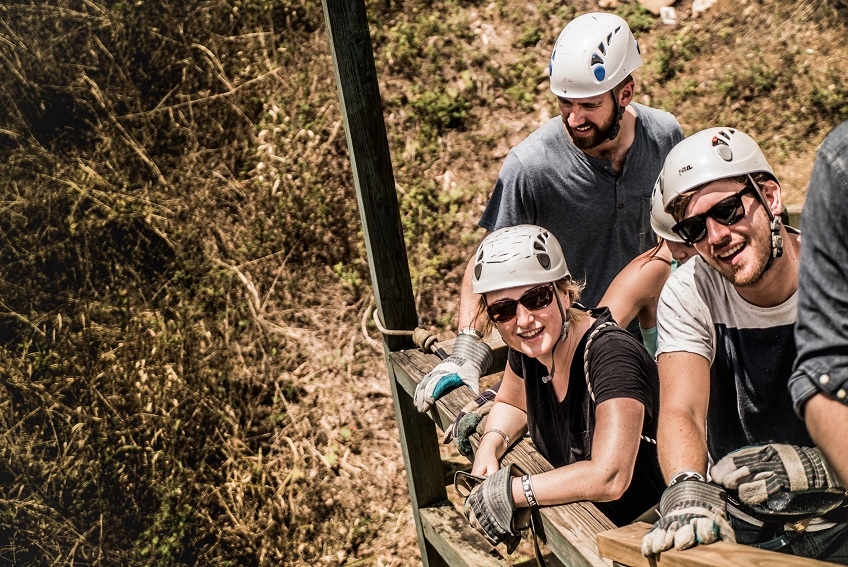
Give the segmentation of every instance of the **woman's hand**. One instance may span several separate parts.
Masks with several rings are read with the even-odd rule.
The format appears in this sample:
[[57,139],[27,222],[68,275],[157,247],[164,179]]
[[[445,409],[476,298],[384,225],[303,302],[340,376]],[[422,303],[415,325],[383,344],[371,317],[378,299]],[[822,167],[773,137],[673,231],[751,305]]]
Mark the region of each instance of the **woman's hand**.
[[474,475],[487,477],[495,472],[499,469],[499,463],[497,458],[493,452],[478,451],[474,461],[471,473]]

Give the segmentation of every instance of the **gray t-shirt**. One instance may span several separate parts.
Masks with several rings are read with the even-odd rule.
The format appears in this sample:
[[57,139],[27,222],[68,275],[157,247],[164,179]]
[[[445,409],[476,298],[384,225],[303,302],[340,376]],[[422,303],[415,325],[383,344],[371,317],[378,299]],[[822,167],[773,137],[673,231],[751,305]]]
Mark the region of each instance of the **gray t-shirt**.
[[635,139],[627,155],[620,175],[616,176],[609,161],[589,157],[572,143],[559,116],[551,119],[510,151],[500,171],[494,191],[479,222],[480,226],[490,231],[520,224],[535,224],[551,230],[561,244],[572,276],[588,283],[580,302],[591,307],[595,307],[614,278],[634,257],[656,244],[656,237],[650,226],[650,197],[665,158],[670,149],[683,138],[682,130],[676,119],[667,112],[632,103],[637,115]]

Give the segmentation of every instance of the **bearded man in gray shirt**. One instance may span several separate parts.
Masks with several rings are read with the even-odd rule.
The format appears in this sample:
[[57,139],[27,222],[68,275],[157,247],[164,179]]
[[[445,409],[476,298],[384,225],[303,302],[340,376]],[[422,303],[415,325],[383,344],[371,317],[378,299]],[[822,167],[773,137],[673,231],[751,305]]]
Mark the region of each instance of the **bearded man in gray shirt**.
[[[652,190],[668,151],[683,138],[682,128],[671,114],[633,102],[635,85],[631,72],[643,64],[638,45],[625,20],[611,13],[588,13],[574,19],[562,30],[551,55],[549,70],[551,89],[558,99],[560,115],[541,126],[510,152],[500,170],[493,194],[478,224],[490,232],[509,225],[534,224],[550,230],[562,245],[574,278],[585,281],[584,304],[594,308],[615,276],[635,257],[657,243],[650,225],[650,201]],[[413,399],[419,411],[427,411],[439,396],[464,383],[479,393],[479,377],[491,364],[492,354],[481,333],[485,316],[478,321],[477,298],[471,290],[471,276],[475,262],[472,256],[467,267],[461,291],[458,334],[452,356],[435,367],[419,384]]]

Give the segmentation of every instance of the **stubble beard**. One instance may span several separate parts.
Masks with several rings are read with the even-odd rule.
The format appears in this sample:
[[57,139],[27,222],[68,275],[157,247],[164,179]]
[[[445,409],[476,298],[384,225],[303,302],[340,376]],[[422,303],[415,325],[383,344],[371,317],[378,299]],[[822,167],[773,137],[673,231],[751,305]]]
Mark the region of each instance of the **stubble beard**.
[[743,288],[752,286],[760,282],[765,274],[771,252],[770,232],[764,235],[760,230],[754,237],[749,239],[745,251],[752,258],[752,262],[747,262],[735,269],[715,260],[711,254],[704,258],[709,266],[736,287]]

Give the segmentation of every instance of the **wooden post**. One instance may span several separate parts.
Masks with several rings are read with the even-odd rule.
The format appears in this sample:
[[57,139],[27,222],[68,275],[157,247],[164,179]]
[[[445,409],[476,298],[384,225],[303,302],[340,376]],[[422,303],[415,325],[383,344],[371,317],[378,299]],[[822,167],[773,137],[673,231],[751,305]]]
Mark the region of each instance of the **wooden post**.
[[[412,330],[418,325],[393,173],[367,19],[364,0],[322,0],[347,140],[378,314],[385,329]],[[427,566],[440,567],[448,565],[425,537],[419,509],[447,500],[435,424],[429,417],[417,411],[409,394],[398,386],[389,353],[413,345],[407,336],[383,336],[384,346],[403,452],[412,506],[423,563]]]

